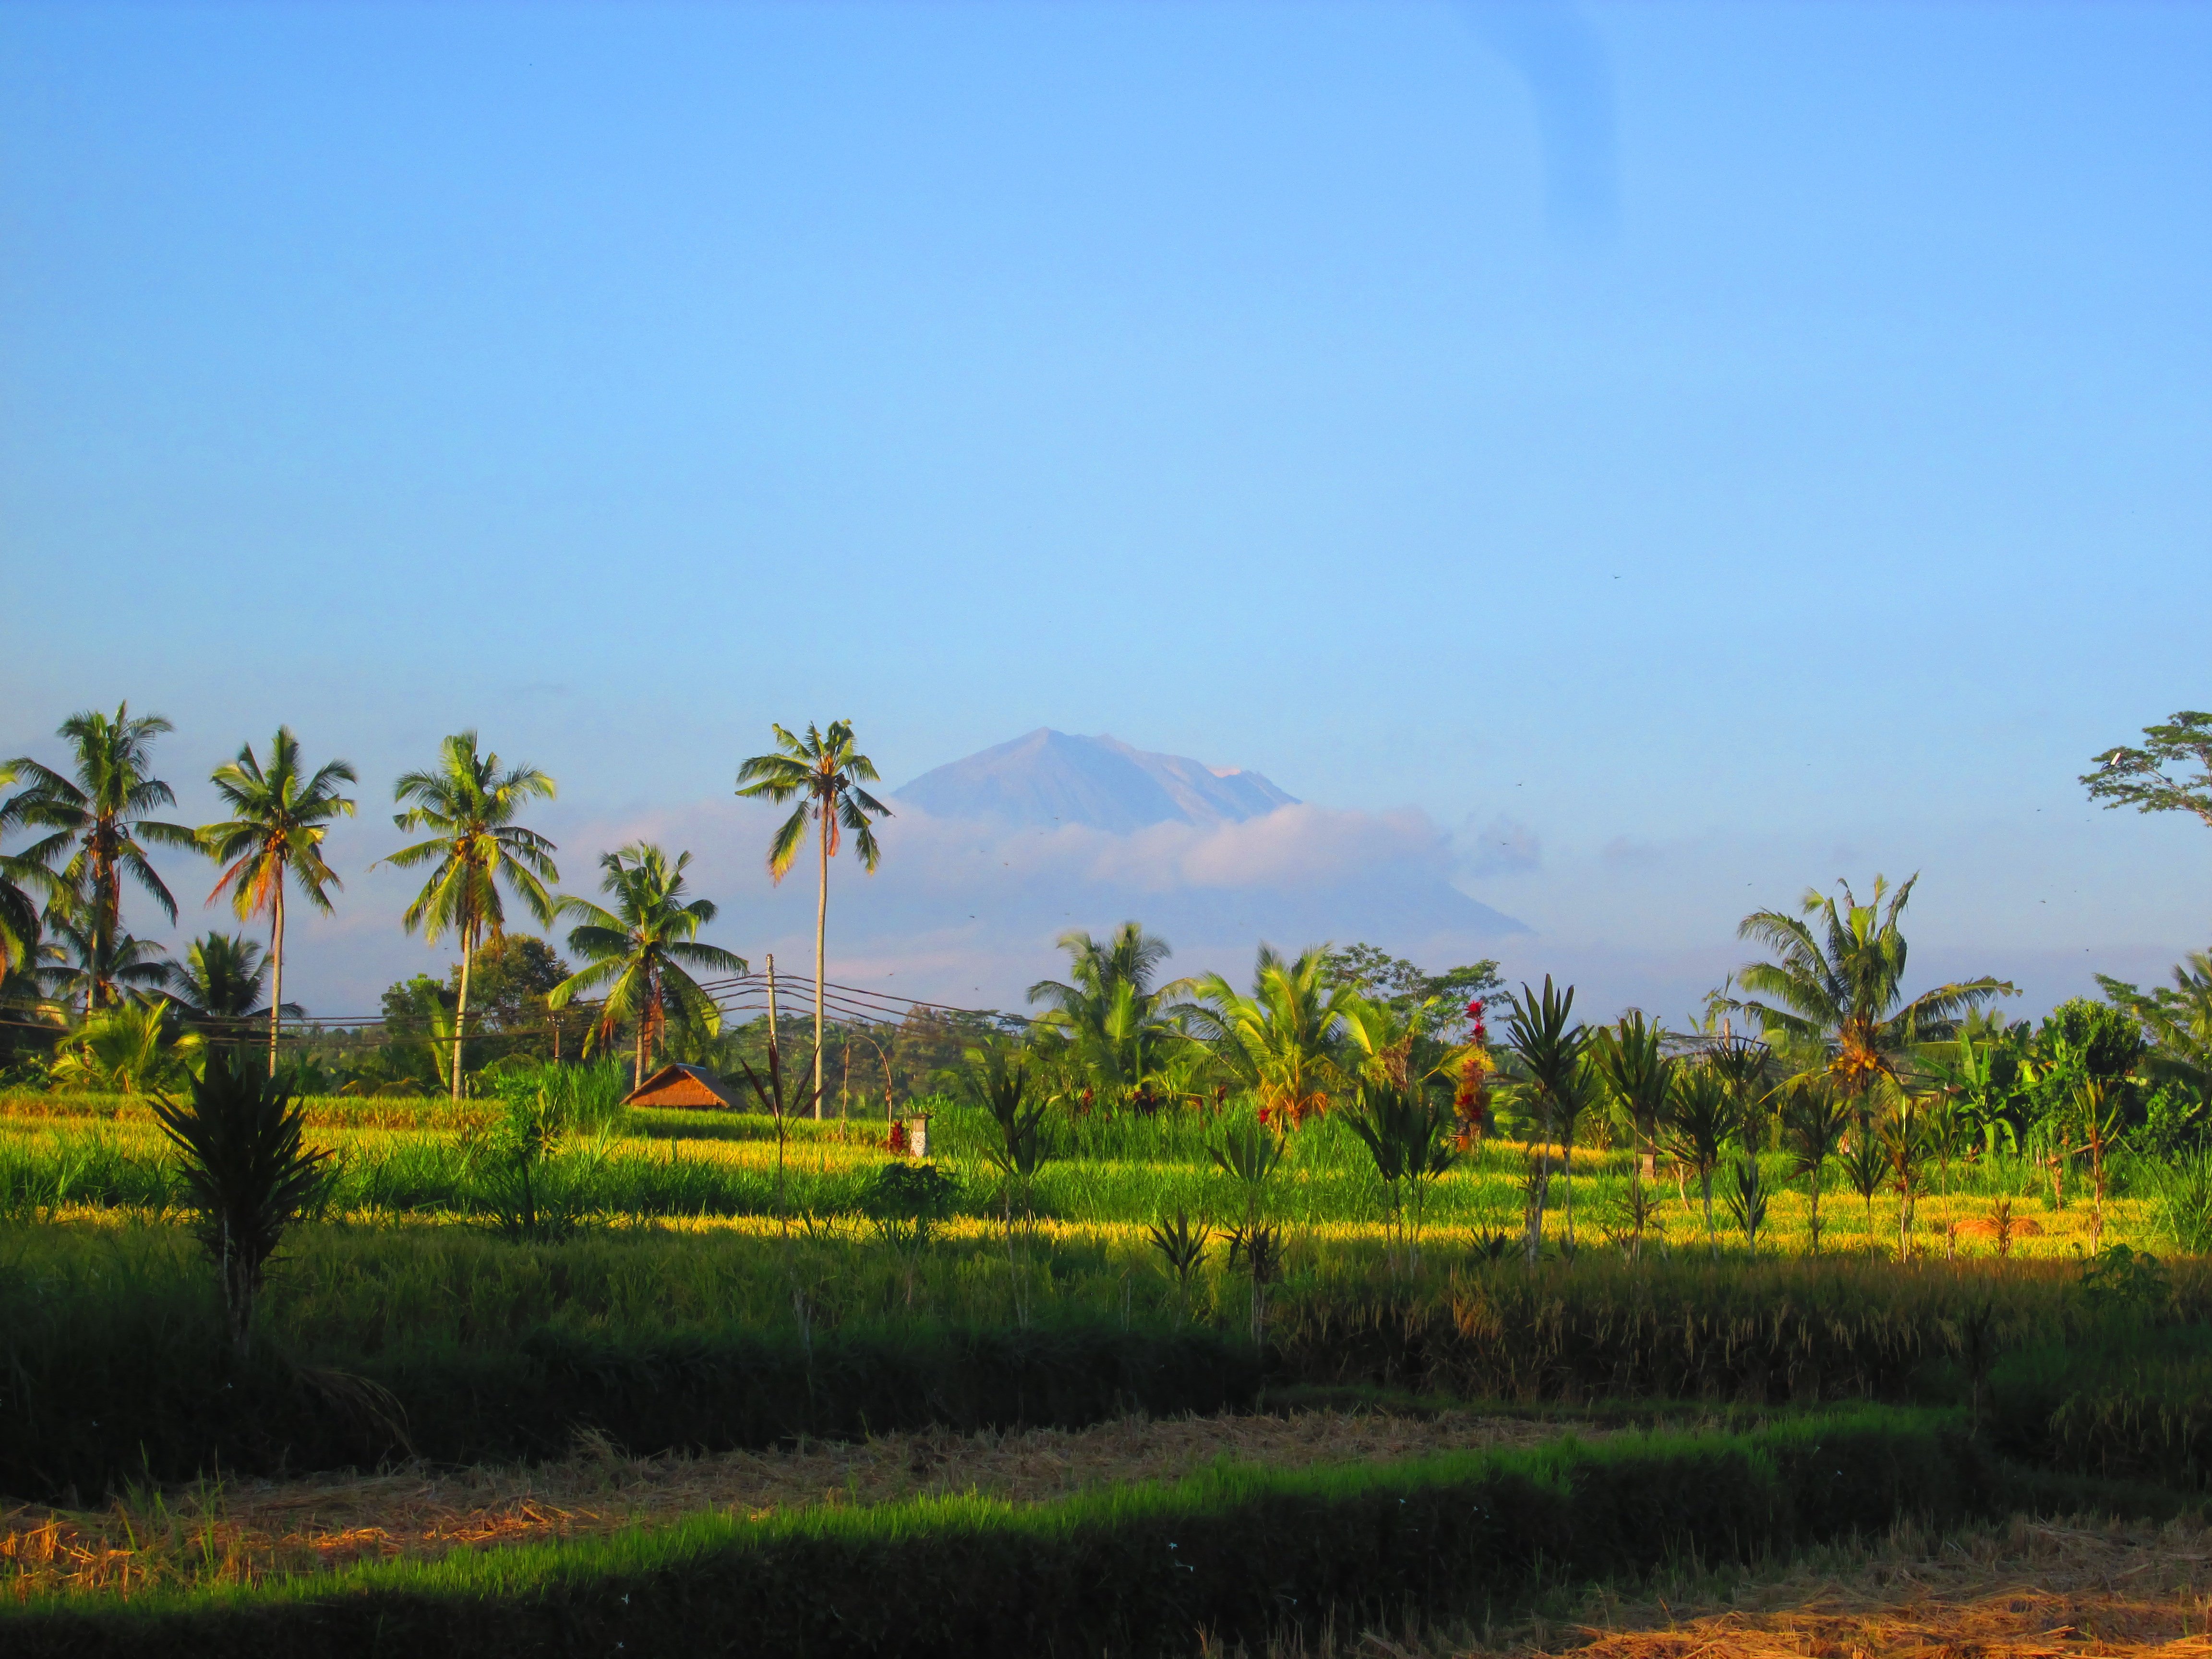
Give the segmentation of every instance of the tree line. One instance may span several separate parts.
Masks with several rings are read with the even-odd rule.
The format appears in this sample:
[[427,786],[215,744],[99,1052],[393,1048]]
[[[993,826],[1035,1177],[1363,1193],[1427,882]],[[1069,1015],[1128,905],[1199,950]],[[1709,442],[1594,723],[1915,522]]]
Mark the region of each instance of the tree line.
[[[131,1079],[188,1060],[205,1037],[175,1027],[266,1018],[269,1074],[276,1074],[283,1020],[305,1015],[283,998],[288,902],[297,899],[327,915],[344,882],[323,855],[330,824],[356,811],[357,770],[342,759],[309,769],[295,732],[282,726],[262,753],[250,741],[210,776],[228,817],[192,828],[159,816],[177,797],[154,767],[155,742],[174,729],[161,714],[132,715],[128,706],[73,714],[58,730],[69,754],[64,769],[22,756],[1,763],[0,832],[28,831],[28,843],[0,855],[0,1012],[15,1033],[59,1039],[61,1072]],[[715,1036],[721,1012],[694,975],[745,974],[745,959],[697,938],[718,908],[690,890],[691,855],[641,842],[599,855],[601,902],[559,893],[554,842],[521,821],[531,804],[556,797],[556,781],[535,766],[507,766],[469,730],[445,738],[433,765],[402,775],[392,786],[394,827],[413,839],[375,861],[425,875],[401,919],[407,931],[459,945],[453,999],[403,997],[427,1026],[453,1098],[465,1091],[474,964],[504,939],[510,900],[545,927],[568,920],[567,946],[582,963],[542,992],[551,1012],[587,1001],[594,1015],[582,1034],[586,1052],[629,1034],[637,1076],[674,1025]],[[799,736],[775,725],[775,750],[742,763],[737,793],[800,803],[770,846],[768,867],[781,880],[813,823],[822,854],[816,964],[823,962],[829,863],[848,831],[869,870],[879,854],[867,820],[889,812],[856,784],[877,774],[841,720]],[[268,945],[212,932],[173,960],[128,927],[125,888],[135,889],[173,925],[179,906],[150,856],[162,848],[197,852],[219,866],[209,902],[227,901],[240,921],[266,920]]]

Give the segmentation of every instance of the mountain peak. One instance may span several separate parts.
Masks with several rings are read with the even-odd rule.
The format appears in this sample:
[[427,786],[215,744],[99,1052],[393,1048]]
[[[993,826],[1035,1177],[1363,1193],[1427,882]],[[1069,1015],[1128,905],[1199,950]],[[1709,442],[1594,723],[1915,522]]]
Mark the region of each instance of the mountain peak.
[[1071,823],[1121,834],[1165,821],[1200,824],[1245,821],[1297,801],[1260,774],[1235,768],[1217,768],[1190,758],[1141,750],[1109,735],[1080,737],[1043,727],[926,773],[894,793],[937,817],[991,818],[1042,827]]

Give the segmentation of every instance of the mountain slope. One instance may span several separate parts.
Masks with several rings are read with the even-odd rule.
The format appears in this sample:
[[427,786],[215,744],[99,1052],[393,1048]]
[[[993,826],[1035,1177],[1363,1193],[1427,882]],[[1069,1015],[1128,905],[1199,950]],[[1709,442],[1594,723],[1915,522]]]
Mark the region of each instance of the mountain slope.
[[894,794],[941,818],[994,819],[1018,825],[1079,824],[1119,835],[1160,823],[1207,824],[1244,822],[1297,801],[1260,774],[1232,769],[1214,769],[1192,759],[1139,750],[1111,737],[1083,737],[1042,728],[934,769],[901,787]]

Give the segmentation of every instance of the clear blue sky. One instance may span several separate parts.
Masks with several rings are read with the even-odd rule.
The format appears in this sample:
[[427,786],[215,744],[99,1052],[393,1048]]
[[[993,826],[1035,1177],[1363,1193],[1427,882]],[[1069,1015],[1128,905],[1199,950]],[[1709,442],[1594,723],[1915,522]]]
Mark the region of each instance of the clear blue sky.
[[[1838,876],[1925,868],[1919,934],[1935,967],[2017,973],[2045,1002],[2106,965],[2144,975],[2212,935],[2212,831],[2091,811],[2073,780],[2090,756],[2178,708],[2212,705],[2212,6],[1230,4],[104,6],[0,4],[0,752],[46,751],[60,717],[125,696],[178,721],[167,763],[181,782],[282,719],[383,785],[459,725],[556,773],[576,825],[720,798],[769,722],[850,714],[893,781],[1043,723],[1255,769],[1330,806],[1423,809],[1468,847],[1468,889],[1538,927],[1512,968],[1576,967],[1673,1011],[1746,909]],[[1498,870],[1473,856],[1490,824],[1538,854]],[[304,983],[349,1002],[361,975],[302,960]],[[380,810],[348,843],[362,865],[390,840]]]

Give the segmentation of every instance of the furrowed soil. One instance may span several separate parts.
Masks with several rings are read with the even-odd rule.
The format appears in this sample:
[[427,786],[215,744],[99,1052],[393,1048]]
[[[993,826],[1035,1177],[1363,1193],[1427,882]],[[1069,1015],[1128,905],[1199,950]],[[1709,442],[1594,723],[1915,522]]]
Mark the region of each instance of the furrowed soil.
[[0,1509],[0,1588],[21,1598],[58,1590],[126,1594],[149,1585],[255,1582],[274,1574],[319,1571],[362,1560],[437,1557],[450,1551],[580,1535],[715,1509],[757,1516],[805,1504],[866,1504],[923,1496],[975,1493],[1018,1501],[1043,1500],[1104,1485],[1179,1478],[1224,1456],[1289,1468],[1319,1463],[1395,1460],[1448,1450],[1526,1445],[1558,1436],[1559,1425],[1461,1412],[1420,1417],[1312,1410],[1273,1416],[1117,1421],[1088,1428],[963,1435],[939,1431],[706,1457],[632,1455],[600,1440],[580,1443],[570,1459],[518,1468],[406,1469],[380,1474],[214,1486],[133,1496],[102,1511],[74,1511],[34,1506]]
[[2212,1652],[2212,1540],[2201,1518],[2138,1525],[2090,1516],[2051,1521],[2016,1517],[2009,1522],[1937,1536],[1908,1526],[1873,1544],[1829,1548],[1770,1571],[1725,1576],[1674,1576],[1624,1593],[1604,1589],[1564,1599],[1537,1619],[1524,1615],[1486,1627],[1329,1634],[1318,1641],[1270,1645],[1267,1659],[1534,1659],[1572,1654],[1575,1659],[2195,1659]]

